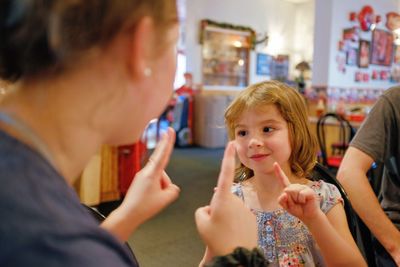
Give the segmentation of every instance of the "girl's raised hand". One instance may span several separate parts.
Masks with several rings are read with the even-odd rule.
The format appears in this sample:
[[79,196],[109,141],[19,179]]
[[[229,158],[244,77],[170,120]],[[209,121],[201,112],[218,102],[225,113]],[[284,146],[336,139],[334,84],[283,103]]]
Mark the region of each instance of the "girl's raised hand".
[[319,201],[317,196],[315,192],[309,187],[305,185],[299,184],[291,184],[288,178],[281,168],[278,163],[274,162],[274,168],[275,174],[278,179],[285,188],[283,192],[278,199],[280,205],[291,214],[306,223],[308,221],[313,219],[320,212],[322,212],[319,207]]

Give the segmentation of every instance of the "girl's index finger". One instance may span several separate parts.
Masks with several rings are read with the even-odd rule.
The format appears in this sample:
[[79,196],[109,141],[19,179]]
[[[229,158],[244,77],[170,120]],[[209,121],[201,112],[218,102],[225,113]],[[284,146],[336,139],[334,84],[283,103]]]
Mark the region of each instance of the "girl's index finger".
[[279,164],[276,162],[272,165],[274,165],[274,170],[276,175],[278,179],[285,188],[291,184],[288,178],[281,168]]

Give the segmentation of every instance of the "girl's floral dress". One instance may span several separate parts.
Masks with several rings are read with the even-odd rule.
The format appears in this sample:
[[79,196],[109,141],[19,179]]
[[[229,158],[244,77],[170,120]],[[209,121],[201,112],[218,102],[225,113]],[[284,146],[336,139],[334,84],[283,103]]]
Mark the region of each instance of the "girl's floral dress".
[[[269,212],[251,209],[257,217],[258,229],[258,245],[263,250],[270,267],[284,267],[288,266],[293,267],[325,266],[321,253],[311,234],[307,228],[297,217],[293,216],[283,209],[280,209]],[[311,181],[308,185],[316,192],[319,197],[321,210],[326,213],[335,205],[340,202],[343,203],[340,193],[334,185],[321,181]],[[233,185],[232,191],[244,201],[243,191],[241,182]]]

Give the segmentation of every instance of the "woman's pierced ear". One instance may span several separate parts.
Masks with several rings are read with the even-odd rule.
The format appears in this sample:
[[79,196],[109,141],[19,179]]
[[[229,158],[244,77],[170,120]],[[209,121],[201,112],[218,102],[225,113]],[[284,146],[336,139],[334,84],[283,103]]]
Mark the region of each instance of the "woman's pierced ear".
[[144,74],[146,77],[150,77],[152,74],[152,69],[148,67],[147,66],[144,70]]

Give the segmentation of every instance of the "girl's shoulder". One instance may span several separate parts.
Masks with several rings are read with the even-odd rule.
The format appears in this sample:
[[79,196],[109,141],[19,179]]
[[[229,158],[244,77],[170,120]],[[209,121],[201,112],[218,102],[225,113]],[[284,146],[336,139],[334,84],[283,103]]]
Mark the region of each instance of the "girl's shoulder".
[[339,203],[343,204],[343,200],[341,195],[337,187],[334,185],[321,180],[317,180],[319,181],[310,181],[309,186],[317,194],[320,201],[320,207],[323,212],[326,213],[334,206]]

